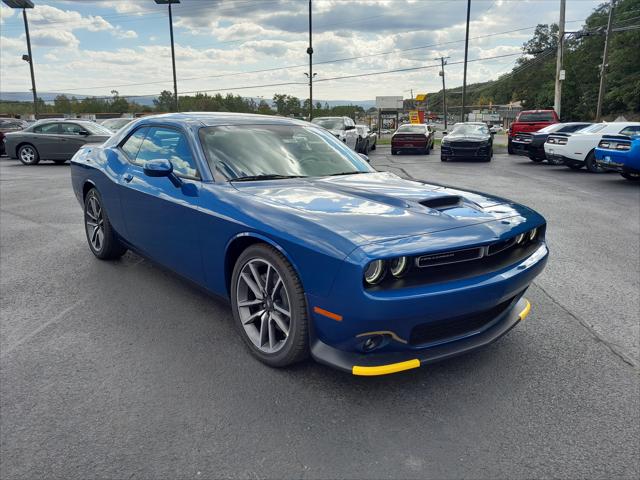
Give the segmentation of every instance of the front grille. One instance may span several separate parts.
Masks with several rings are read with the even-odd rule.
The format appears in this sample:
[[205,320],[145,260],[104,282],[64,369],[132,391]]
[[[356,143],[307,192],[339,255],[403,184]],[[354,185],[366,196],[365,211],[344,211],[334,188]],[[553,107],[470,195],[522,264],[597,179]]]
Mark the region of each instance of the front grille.
[[494,320],[508,309],[512,304],[523,292],[520,293],[497,305],[489,309],[467,315],[455,317],[428,323],[421,324],[414,327],[410,333],[409,342],[412,345],[421,345],[476,332],[485,328]]
[[418,257],[416,261],[417,266],[422,268],[468,261],[481,258],[483,254],[482,248],[479,247],[475,248],[452,251]]
[[478,142],[462,141],[455,141],[450,143],[450,146],[454,148],[479,148],[482,144]]

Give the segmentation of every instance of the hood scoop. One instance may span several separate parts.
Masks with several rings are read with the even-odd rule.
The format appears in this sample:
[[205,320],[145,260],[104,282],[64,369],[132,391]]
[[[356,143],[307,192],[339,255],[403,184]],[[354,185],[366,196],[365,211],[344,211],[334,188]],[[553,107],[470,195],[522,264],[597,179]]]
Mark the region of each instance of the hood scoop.
[[463,201],[462,197],[457,195],[446,195],[442,196],[439,196],[426,199],[418,202],[422,205],[428,208],[436,210],[444,210],[449,208],[453,208],[462,205]]

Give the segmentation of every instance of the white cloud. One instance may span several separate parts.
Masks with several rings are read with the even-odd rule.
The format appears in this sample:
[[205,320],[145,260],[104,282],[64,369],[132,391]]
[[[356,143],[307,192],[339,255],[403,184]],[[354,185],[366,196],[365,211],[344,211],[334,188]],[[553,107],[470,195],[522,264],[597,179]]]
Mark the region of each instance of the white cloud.
[[34,31],[31,35],[32,46],[49,47],[72,48],[77,48],[79,44],[79,41],[73,33],[61,30],[44,30]]

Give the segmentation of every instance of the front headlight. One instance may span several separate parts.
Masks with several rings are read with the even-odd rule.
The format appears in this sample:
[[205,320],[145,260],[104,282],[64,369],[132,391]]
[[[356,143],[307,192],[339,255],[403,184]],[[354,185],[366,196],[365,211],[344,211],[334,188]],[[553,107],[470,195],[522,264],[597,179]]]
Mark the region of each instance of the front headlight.
[[532,241],[536,236],[537,232],[537,228],[533,228],[529,233],[529,240]]
[[370,285],[374,285],[380,282],[384,275],[385,268],[385,264],[383,260],[375,260],[370,263],[365,270],[364,275],[365,282]]
[[399,257],[392,259],[389,263],[389,269],[391,273],[394,277],[399,278],[403,276],[407,272],[409,264],[407,257]]

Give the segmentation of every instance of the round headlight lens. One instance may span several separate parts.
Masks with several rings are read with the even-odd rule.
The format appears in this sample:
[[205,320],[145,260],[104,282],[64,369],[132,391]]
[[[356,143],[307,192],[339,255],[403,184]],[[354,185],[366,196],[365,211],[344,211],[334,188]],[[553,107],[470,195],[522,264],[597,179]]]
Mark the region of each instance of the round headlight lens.
[[377,284],[382,280],[384,273],[384,260],[375,260],[370,263],[367,267],[364,273],[364,278],[367,283],[371,285]]
[[389,266],[390,271],[393,276],[397,278],[401,277],[406,273],[409,263],[407,257],[399,257],[391,260]]
[[529,240],[533,240],[535,237],[537,233],[537,228],[533,228],[529,233]]

